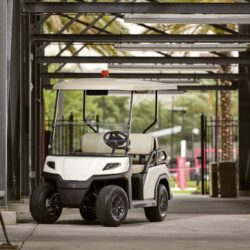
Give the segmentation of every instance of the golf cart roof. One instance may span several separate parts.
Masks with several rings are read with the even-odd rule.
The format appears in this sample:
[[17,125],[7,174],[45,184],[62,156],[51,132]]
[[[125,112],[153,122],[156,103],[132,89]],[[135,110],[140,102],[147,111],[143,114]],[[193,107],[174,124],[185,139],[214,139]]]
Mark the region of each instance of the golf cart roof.
[[54,85],[52,89],[59,90],[99,90],[118,91],[122,91],[120,92],[127,91],[149,92],[158,90],[161,91],[166,91],[171,89],[168,84],[166,84],[159,82],[147,81],[139,80],[125,79],[103,78],[87,78],[83,79],[78,79],[65,82],[61,82]]

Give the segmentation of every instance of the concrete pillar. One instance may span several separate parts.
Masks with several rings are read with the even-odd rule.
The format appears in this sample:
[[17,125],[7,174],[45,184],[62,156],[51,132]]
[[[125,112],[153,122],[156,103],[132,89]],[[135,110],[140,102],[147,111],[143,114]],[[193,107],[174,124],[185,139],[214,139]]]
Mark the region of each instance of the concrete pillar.
[[1,117],[0,128],[0,139],[1,143],[0,150],[0,191],[4,192],[4,198],[0,200],[0,206],[7,206],[7,123],[8,101],[8,89],[7,66],[7,50],[8,52],[7,45],[7,0],[1,0],[0,3],[0,61],[0,113]]
[[22,16],[20,21],[21,23],[21,42],[20,40],[21,63],[20,68],[21,66],[20,89],[20,106],[19,110],[20,114],[19,120],[20,126],[20,140],[19,144],[20,162],[20,180],[21,196],[28,196],[29,190],[28,191],[29,175],[29,168],[28,170],[29,163],[28,159],[29,155],[28,144],[29,146],[29,139],[28,135],[29,131],[29,124],[28,120],[29,114],[29,98],[28,100],[29,92],[29,81],[28,77],[29,73],[29,63],[26,58],[29,58],[29,53],[28,49],[29,43],[29,36],[28,38],[29,30],[29,21],[28,16]]
[[8,42],[9,49],[8,56],[10,62],[8,71],[9,87],[9,102],[8,115],[9,113],[8,122],[8,199],[20,199],[20,152],[19,148],[20,140],[20,121],[19,123],[20,115],[20,78],[21,80],[20,73],[20,4],[21,4],[19,0],[8,0],[8,5],[9,11],[8,18]]
[[[240,80],[239,83],[239,185],[240,191],[250,191],[250,114],[250,79],[246,80]],[[250,25],[240,25],[239,30],[241,34],[250,34]],[[250,73],[250,66],[240,66],[240,73]],[[250,51],[247,51],[240,54],[242,57],[246,56],[250,57]]]

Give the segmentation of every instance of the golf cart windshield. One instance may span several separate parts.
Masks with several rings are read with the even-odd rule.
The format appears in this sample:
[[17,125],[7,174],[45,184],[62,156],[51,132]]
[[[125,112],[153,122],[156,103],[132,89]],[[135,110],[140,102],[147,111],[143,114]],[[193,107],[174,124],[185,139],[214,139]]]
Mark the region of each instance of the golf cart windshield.
[[58,90],[57,95],[55,109],[56,110],[54,120],[52,124],[53,128],[51,135],[50,153],[56,155],[88,155],[92,154],[103,155],[111,154],[122,155],[124,156],[128,151],[127,142],[129,135],[132,109],[130,104],[134,94],[118,96],[107,95],[107,92],[89,91],[78,91]]

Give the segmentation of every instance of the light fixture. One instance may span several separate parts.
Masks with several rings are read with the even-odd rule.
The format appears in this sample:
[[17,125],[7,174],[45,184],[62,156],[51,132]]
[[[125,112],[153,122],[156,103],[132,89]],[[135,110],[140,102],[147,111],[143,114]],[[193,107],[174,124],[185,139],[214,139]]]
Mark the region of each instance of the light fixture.
[[125,14],[124,19],[126,23],[155,23],[178,24],[226,24],[230,23],[237,24],[249,24],[250,16],[249,14]]
[[204,73],[211,72],[216,73],[219,71],[216,69],[209,68],[205,69],[194,68],[192,69],[171,69],[163,69],[151,68],[153,69],[145,68],[137,68],[139,69],[131,68],[133,69],[127,68],[123,68],[125,69],[111,69],[109,70],[111,74],[116,73],[154,73],[158,74],[177,73],[183,74],[188,73]]
[[195,85],[200,84],[200,81],[196,79],[156,79],[150,78],[152,79],[144,79],[145,81],[149,81],[163,83],[168,85],[168,87],[176,87],[177,89],[177,86],[182,85],[180,86],[185,85]]
[[250,45],[246,44],[230,43],[226,44],[212,43],[201,43],[187,44],[183,43],[179,44],[174,43],[158,44],[133,44],[129,43],[127,44],[117,44],[116,43],[115,48],[121,51],[152,51],[156,52],[163,51],[215,51],[219,52],[234,51],[245,51],[248,47]]
[[155,79],[151,79],[152,81],[157,82],[169,84],[176,84],[180,85],[184,84],[182,85],[189,84],[198,84],[201,82],[196,79],[167,79],[163,80]]
[[139,73],[143,72],[152,73],[165,73],[178,72],[183,73],[192,72],[208,72],[206,71],[213,72],[218,72],[219,70],[219,66],[217,65],[211,65],[199,64],[195,65],[175,64],[109,64],[108,66],[110,73],[115,73],[119,72],[128,73],[133,73],[137,72]]
[[165,70],[169,69],[174,70],[193,70],[195,67],[195,69],[206,70],[219,70],[220,68],[219,66],[210,64],[195,64],[191,65],[185,64],[150,64],[130,63],[120,64],[114,63],[116,64],[109,64],[108,66],[109,70],[112,69],[154,69],[161,70],[161,69]]

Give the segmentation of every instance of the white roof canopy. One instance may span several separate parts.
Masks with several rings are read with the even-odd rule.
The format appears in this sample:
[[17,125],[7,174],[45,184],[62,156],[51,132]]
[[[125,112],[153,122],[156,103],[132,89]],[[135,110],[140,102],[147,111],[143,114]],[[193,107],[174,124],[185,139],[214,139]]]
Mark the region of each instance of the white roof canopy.
[[[57,90],[97,90],[120,91],[134,91],[143,92],[158,91],[156,90],[162,91],[166,91],[170,90],[177,89],[177,87],[167,83],[148,81],[139,80],[125,79],[103,78],[87,78],[83,79],[76,79],[63,82],[55,84],[53,88]],[[175,80],[175,85],[176,83],[176,78]],[[181,81],[180,84],[181,86]]]

